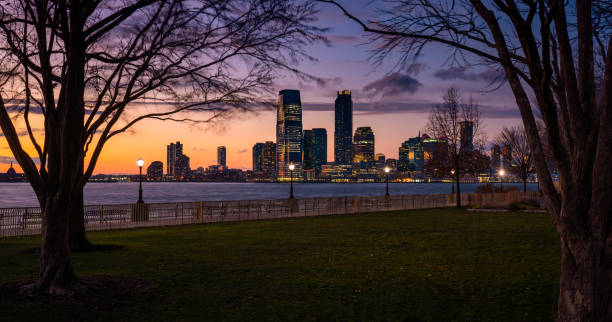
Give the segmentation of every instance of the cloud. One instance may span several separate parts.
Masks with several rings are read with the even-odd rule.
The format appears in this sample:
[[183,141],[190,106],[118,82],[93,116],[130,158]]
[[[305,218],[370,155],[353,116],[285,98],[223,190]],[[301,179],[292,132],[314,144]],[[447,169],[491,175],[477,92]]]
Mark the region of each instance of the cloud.
[[17,163],[15,159],[13,157],[9,156],[0,156],[0,164],[10,164],[11,162],[16,163]]
[[350,44],[355,44],[359,42],[360,38],[356,36],[346,35],[327,35],[327,39],[333,44],[335,43]]
[[406,70],[407,74],[414,75],[416,76],[417,75],[421,72],[427,69],[428,67],[426,64],[422,63],[414,63],[410,65],[409,65]]
[[243,149],[236,152],[240,154],[245,153],[249,151],[247,149]]
[[[0,156],[0,164],[11,164],[11,162],[16,165],[18,164],[14,157],[10,156]],[[32,159],[36,165],[40,165],[40,162],[38,157],[33,157]]]
[[[353,110],[355,114],[379,115],[383,114],[406,113],[429,113],[433,107],[441,102],[429,101],[412,102],[396,101],[383,101],[381,102],[353,102]],[[487,105],[478,105],[484,117],[495,118],[519,118],[520,114],[517,108],[509,107],[502,107]],[[334,103],[306,103],[302,103],[303,111],[334,111]]]
[[207,152],[208,150],[204,148],[194,148],[196,147],[192,148],[192,151],[194,151]]
[[503,80],[504,79],[504,75],[502,71],[491,68],[487,68],[483,71],[479,72],[469,72],[470,68],[463,66],[457,67],[451,67],[447,69],[440,69],[435,72],[434,75],[436,78],[444,80],[453,80],[457,79],[476,82],[480,81],[484,81],[490,83]]
[[422,84],[408,74],[404,74],[397,72],[395,72],[370,83],[363,87],[363,91],[370,95],[375,94],[379,94],[385,96],[396,96],[407,93],[413,94]]
[[[44,129],[40,128],[33,128],[32,131],[34,135],[40,134],[41,135],[45,134],[44,133]],[[18,130],[17,133],[18,137],[21,137],[28,136],[28,133],[26,129],[22,129],[24,130]],[[4,133],[2,132],[0,132],[0,137],[5,137]]]
[[[324,89],[330,87],[336,87],[342,84],[344,80],[340,77],[336,77],[334,78],[320,78],[316,79],[316,83],[319,89]],[[303,87],[303,83],[302,86],[300,87]]]

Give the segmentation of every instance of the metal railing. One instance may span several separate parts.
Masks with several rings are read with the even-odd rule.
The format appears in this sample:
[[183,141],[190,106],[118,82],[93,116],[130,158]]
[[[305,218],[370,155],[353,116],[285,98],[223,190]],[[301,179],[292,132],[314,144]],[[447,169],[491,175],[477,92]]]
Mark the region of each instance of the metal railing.
[[[198,224],[313,216],[353,214],[388,211],[450,207],[455,204],[454,194],[433,194],[431,195],[408,195],[347,197],[232,201],[210,201],[142,204],[94,205],[84,207],[85,228],[89,231],[190,224]],[[28,207],[26,208],[0,208],[0,237],[40,234],[42,220],[40,207]],[[463,206],[501,206],[520,201],[537,200],[538,196],[537,192],[509,192],[505,193],[477,194],[462,194],[462,202]]]

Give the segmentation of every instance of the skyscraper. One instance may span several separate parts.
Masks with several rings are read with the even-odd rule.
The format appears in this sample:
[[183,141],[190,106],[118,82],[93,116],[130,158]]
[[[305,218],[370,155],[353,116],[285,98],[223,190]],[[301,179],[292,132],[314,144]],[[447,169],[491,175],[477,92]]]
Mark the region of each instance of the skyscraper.
[[360,127],[355,130],[353,145],[353,165],[352,170],[354,178],[361,182],[372,182],[376,180],[378,175],[375,165],[374,154],[374,135],[371,127]]
[[179,156],[182,155],[183,151],[183,146],[180,142],[180,141],[175,142],[177,143],[170,143],[167,147],[167,167],[166,174],[171,176],[175,176],[176,161]]
[[464,150],[469,152],[473,151],[473,122],[469,121],[462,121],[464,122],[460,122],[460,126],[461,130],[460,135],[460,142],[461,146]]
[[495,144],[491,149],[491,165],[490,163],[491,170],[493,174],[496,174],[500,168],[501,164],[501,160],[502,151],[500,145]]
[[302,112],[300,94],[299,90],[282,90],[279,92],[277,116],[277,126],[276,130],[277,137],[276,156],[277,178],[280,180],[288,180],[290,177],[289,165],[294,163],[293,178],[300,178],[302,171],[302,154],[303,150],[302,133]]
[[262,165],[264,176],[269,179],[274,179],[276,176],[276,144],[271,141],[266,141],[263,148]]
[[163,176],[163,163],[160,161],[153,161],[147,168],[146,172],[149,179],[156,180],[161,180]]
[[334,141],[334,156],[336,164],[351,164],[352,160],[352,105],[351,90],[343,90],[337,92],[337,97],[335,101],[335,118]]
[[399,158],[397,166],[397,171],[399,172],[422,171],[424,166],[424,148],[423,143],[421,137],[415,137],[403,142],[399,149]]
[[353,164],[368,164],[369,167],[374,161],[374,135],[371,127],[358,127],[355,132],[353,146]]
[[321,173],[321,166],[327,162],[327,133],[325,128],[315,128],[311,130],[304,130],[304,149],[303,166],[304,170],[314,170],[317,176]]
[[174,175],[177,179],[181,180],[188,176],[190,171],[191,171],[190,166],[190,158],[186,155],[182,154],[176,158],[175,168],[175,172]]
[[263,171],[263,155],[265,143],[256,143],[253,147],[252,152],[253,172],[258,173],[262,173]]
[[217,159],[218,165],[224,167],[222,168],[226,168],[226,147],[224,146],[219,146],[217,149]]

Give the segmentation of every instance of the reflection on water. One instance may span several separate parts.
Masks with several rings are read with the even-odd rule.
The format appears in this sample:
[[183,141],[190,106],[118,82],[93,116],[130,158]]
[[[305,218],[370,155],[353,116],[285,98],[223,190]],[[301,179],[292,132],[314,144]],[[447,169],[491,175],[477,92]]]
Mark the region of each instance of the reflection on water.
[[[188,183],[166,182],[144,182],[143,186],[145,202],[150,203],[176,202],[187,201],[276,199],[287,198],[289,193],[289,184],[282,183]],[[349,184],[317,183],[299,183],[294,185],[295,198],[327,197],[385,195],[385,183]],[[88,183],[85,188],[85,204],[112,204],[135,203],[138,198],[138,183]],[[28,183],[0,183],[0,208],[13,207],[38,206],[34,193]],[[450,183],[390,183],[390,194],[427,194],[450,193],[451,189]],[[468,193],[474,192],[478,184],[462,184],[462,192]],[[537,184],[527,184],[528,190],[537,190]],[[504,186],[512,185],[522,189],[522,184],[504,183]]]

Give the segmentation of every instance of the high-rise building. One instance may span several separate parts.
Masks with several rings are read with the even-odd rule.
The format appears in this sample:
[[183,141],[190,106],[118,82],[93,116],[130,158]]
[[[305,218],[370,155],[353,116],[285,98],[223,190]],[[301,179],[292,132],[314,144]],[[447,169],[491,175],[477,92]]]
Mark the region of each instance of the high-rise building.
[[224,168],[226,168],[227,167],[226,162],[226,147],[224,146],[219,146],[217,149],[217,161],[218,165]]
[[147,178],[148,178],[152,180],[161,180],[163,176],[163,163],[160,161],[153,161],[147,168]]
[[512,167],[512,151],[510,146],[506,145],[505,144],[502,150],[502,168],[506,171]]
[[397,171],[401,172],[422,171],[424,164],[424,149],[421,137],[415,137],[403,142],[399,149],[399,158],[397,167]]
[[264,176],[269,179],[273,179],[276,178],[276,143],[270,141],[266,141],[263,148],[262,165]]
[[311,130],[304,130],[304,143],[303,166],[304,170],[314,170],[315,176],[319,175],[321,171],[321,166],[327,162],[327,133],[325,128],[315,128]]
[[409,141],[404,141],[399,148],[399,157],[397,163],[397,171],[400,172],[404,173],[405,172],[409,172],[411,168],[410,165],[410,157],[409,159],[410,146]]
[[460,126],[461,130],[460,135],[460,140],[461,148],[469,152],[473,151],[473,122],[471,121],[462,121],[464,122],[460,122]]
[[258,173],[262,173],[263,171],[263,155],[265,143],[256,143],[253,147],[252,152],[253,172]]
[[375,138],[371,127],[360,127],[356,129],[354,136],[353,149],[353,165],[357,164],[359,166],[366,164],[368,167],[371,166],[374,161],[374,150]]
[[179,180],[184,178],[189,175],[190,170],[191,172],[190,165],[190,159],[187,155],[181,154],[181,155],[177,157],[175,167],[175,172],[174,176]]
[[377,180],[378,175],[378,171],[376,170],[374,157],[375,145],[375,138],[371,127],[360,127],[355,130],[353,145],[353,170],[352,168],[353,175],[358,182],[372,182]]
[[447,140],[443,138],[431,138],[425,135],[422,138],[422,142],[424,154],[424,160],[427,161],[432,160],[435,158],[441,158],[444,153],[448,152],[448,147]]
[[497,174],[500,168],[501,164],[501,157],[502,151],[500,146],[496,144],[496,145],[492,146],[491,149],[491,160],[490,167],[493,174]]
[[375,167],[378,173],[379,179],[384,178],[385,174],[384,170],[385,166],[385,163],[386,159],[385,155],[381,153],[377,153],[374,158]]
[[386,159],[385,164],[386,167],[389,167],[391,172],[393,172],[397,171],[398,165],[398,161],[397,159],[389,158],[390,159]]
[[279,93],[278,103],[276,132],[277,136],[276,156],[277,178],[280,180],[290,180],[290,175],[289,164],[293,164],[295,168],[292,173],[294,179],[301,178],[302,168],[302,154],[303,150],[302,133],[302,110],[299,90],[281,90]]
[[347,165],[352,163],[353,160],[352,155],[352,105],[351,90],[343,90],[337,92],[337,97],[335,101],[335,118],[334,141],[334,156],[336,164],[343,164]]
[[167,167],[166,174],[170,176],[175,176],[176,162],[177,158],[183,153],[183,146],[180,142],[180,141],[175,142],[177,143],[170,143],[167,147]]

